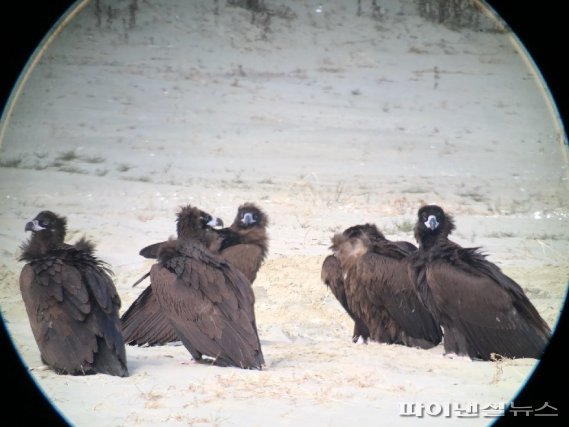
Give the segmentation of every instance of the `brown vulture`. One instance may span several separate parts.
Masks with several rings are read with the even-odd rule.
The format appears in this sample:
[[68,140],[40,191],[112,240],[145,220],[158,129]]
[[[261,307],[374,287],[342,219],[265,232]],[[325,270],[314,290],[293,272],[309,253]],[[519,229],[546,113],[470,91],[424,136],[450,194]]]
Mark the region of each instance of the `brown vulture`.
[[[153,288],[149,284],[144,290],[122,315],[121,319],[122,332],[126,343],[130,345],[147,345],[151,346],[156,345],[161,345],[180,340],[169,321],[164,314],[155,298]],[[204,231],[223,224],[222,220],[212,216],[208,213],[200,210],[200,218],[199,227]],[[154,244],[141,249],[140,254],[148,258],[156,259],[161,246],[169,243],[167,241]],[[149,272],[136,282],[135,286],[151,274]]]
[[[366,326],[369,332],[369,338],[374,341],[391,344],[400,344],[414,347],[431,348],[439,344],[442,338],[442,330],[421,301],[408,275],[407,257],[414,245],[404,242],[391,242],[372,223],[351,227],[340,234],[334,236],[333,243],[343,276],[346,303],[353,316]],[[361,327],[356,320],[356,328]]]
[[[339,247],[345,240],[335,236],[332,240],[332,244],[330,248],[334,253],[326,257],[323,262],[321,270],[321,280],[329,289],[350,317],[354,322],[354,327],[352,336],[352,340],[355,344],[361,339],[364,343],[368,341],[370,334],[367,326],[362,319],[355,314],[350,308],[347,298],[344,280],[344,274],[338,257],[339,253]],[[346,229],[343,234],[347,238],[349,238],[350,229]]]
[[[229,228],[215,229],[218,239],[213,239],[208,249],[220,255],[236,267],[253,283],[260,267],[265,259],[268,252],[268,239],[266,229],[268,225],[268,216],[256,205],[252,203],[244,203],[239,207],[233,222]],[[158,248],[166,242],[159,242],[143,248],[139,253],[146,258],[157,258]],[[221,220],[213,218],[212,223],[206,225],[213,227],[224,224]]]
[[432,311],[444,330],[444,352],[449,355],[467,356],[472,359],[491,360],[494,355],[511,358],[539,358],[547,345],[552,331],[528,299],[520,285],[503,273],[498,266],[488,261],[479,248],[463,248],[447,238],[455,228],[454,219],[437,205],[425,205],[418,210],[418,217],[414,232],[420,248],[412,257],[409,272],[426,306]]
[[232,366],[247,369],[262,369],[264,361],[256,325],[254,309],[255,298],[250,282],[238,269],[218,255],[211,252],[208,248],[218,237],[213,230],[203,227],[203,212],[193,206],[186,206],[180,210],[177,216],[177,238],[161,245],[158,254],[158,262],[150,268],[150,285],[161,310],[169,321],[176,334],[197,362],[211,363],[220,366]]
[[[252,203],[243,203],[238,209],[235,219],[229,228],[213,229],[214,226],[223,225],[221,220],[202,211],[202,228],[214,231],[208,248],[211,252],[219,254],[223,258],[239,270],[253,283],[260,267],[265,259],[268,252],[268,239],[266,229],[268,225],[268,217],[259,207]],[[121,318],[125,340],[129,345],[162,345],[179,340],[175,332],[160,310],[154,297],[151,286],[148,286],[126,311]],[[158,250],[165,242],[159,242],[141,249],[140,254],[147,258],[157,258]]]
[[42,362],[58,374],[85,375],[100,373],[124,377],[128,376],[127,363],[119,316],[120,300],[112,279],[112,273],[108,265],[94,256],[94,245],[83,237],[73,245],[64,243],[68,220],[50,211],[42,211],[31,221],[26,224],[25,230],[32,232],[31,238],[21,246],[22,254],[19,260],[26,262],[20,274],[20,288],[32,331],[40,352]]

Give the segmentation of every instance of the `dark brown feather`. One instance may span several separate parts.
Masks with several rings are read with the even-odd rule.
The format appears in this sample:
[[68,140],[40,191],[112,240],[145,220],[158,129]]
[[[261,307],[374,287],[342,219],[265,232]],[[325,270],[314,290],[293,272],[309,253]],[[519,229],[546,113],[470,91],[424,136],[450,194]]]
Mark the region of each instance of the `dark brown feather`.
[[[251,284],[256,278],[257,273],[268,253],[268,238],[266,230],[268,223],[268,217],[259,207],[251,203],[245,203],[240,206],[231,227],[218,230],[207,227],[210,231],[207,244],[210,251],[218,254],[244,274]],[[121,318],[125,339],[128,344],[135,345],[161,345],[178,340],[177,335],[159,308],[149,286],[127,310]],[[141,255],[151,258],[157,258],[159,250],[166,242],[160,242],[143,248],[140,252]],[[206,224],[202,223],[202,228],[206,229]]]
[[346,312],[352,319],[354,322],[354,328],[352,336],[352,340],[355,344],[361,338],[366,342],[369,338],[370,334],[367,326],[350,308],[347,300],[343,275],[340,262],[335,255],[328,255],[325,259],[322,265],[321,274],[321,280],[329,289],[342,306]]
[[196,361],[216,364],[222,366],[232,366],[249,369],[262,369],[264,360],[257,331],[254,310],[254,294],[250,283],[242,273],[222,258],[210,252],[207,248],[213,231],[201,228],[195,220],[197,210],[185,208],[179,214],[179,220],[182,224],[175,245],[163,245],[158,254],[158,262],[152,266],[150,273],[152,291],[162,311],[168,319],[177,335]]
[[129,307],[121,317],[121,325],[126,344],[137,345],[162,345],[179,340],[169,321],[163,313],[155,297],[151,286],[147,286],[143,291]]
[[441,339],[441,332],[433,317],[423,305],[409,279],[407,271],[407,255],[416,248],[408,242],[391,242],[372,224],[364,224],[348,228],[343,233],[334,235],[332,248],[335,253],[336,261],[329,257],[324,262],[322,275],[323,281],[328,280],[333,293],[356,323],[356,330],[360,321],[368,330],[368,336],[375,341],[387,343],[395,343],[428,348],[438,344]]
[[268,220],[268,216],[256,205],[252,203],[243,203],[238,209],[235,219],[227,231],[219,230],[220,240],[218,239],[219,249],[212,248],[213,252],[219,252],[220,256],[229,262],[245,275],[252,284],[255,281],[257,273],[265,260],[268,253],[268,238],[267,234]]
[[435,321],[432,315],[422,303],[408,276],[407,269],[407,258],[410,249],[410,245],[388,241],[374,225],[366,224],[359,233],[350,232],[351,237],[344,242],[340,251],[340,257],[345,275],[346,294],[351,308],[368,326],[372,340],[385,343],[430,348],[440,343],[442,336],[440,327]]
[[66,220],[49,211],[42,211],[26,225],[26,230],[32,231],[32,238],[22,245],[22,254],[20,260],[27,262],[20,274],[20,288],[32,331],[40,352],[42,361],[50,368],[60,374],[83,375],[101,373],[119,376],[128,376],[124,343],[121,332],[119,316],[120,300],[112,279],[112,273],[107,265],[93,255],[94,245],[83,238],[73,246],[64,243],[66,227]]
[[[158,304],[150,284],[126,310],[121,317],[122,332],[126,343],[130,345],[147,346],[163,345],[171,342],[180,341],[170,322],[166,317]],[[147,258],[157,259],[160,252],[164,257],[170,251],[174,256],[177,252],[177,238],[172,238],[167,241],[155,243],[144,248],[140,251],[141,255]],[[203,230],[207,229],[213,230],[212,226],[223,223],[203,210],[197,210],[197,222],[193,225]],[[183,227],[183,208],[178,217],[176,225],[178,234]],[[217,245],[216,240],[210,235],[208,244],[212,246]],[[151,276],[149,272],[135,283],[139,284],[144,278]]]
[[454,228],[454,220],[437,205],[429,205],[419,208],[415,234],[420,246],[418,252],[413,255],[409,273],[425,304],[433,311],[443,327],[445,336],[444,340],[445,352],[490,361],[495,354],[511,358],[539,358],[547,345],[552,331],[528,299],[520,285],[508,277],[477,248],[463,248],[447,238]]

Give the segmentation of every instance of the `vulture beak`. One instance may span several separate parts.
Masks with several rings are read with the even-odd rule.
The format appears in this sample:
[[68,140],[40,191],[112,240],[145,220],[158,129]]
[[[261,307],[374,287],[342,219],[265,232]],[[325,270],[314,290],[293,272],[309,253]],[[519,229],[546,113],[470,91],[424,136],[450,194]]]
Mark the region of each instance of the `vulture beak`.
[[432,230],[435,230],[439,225],[439,224],[435,216],[434,215],[430,215],[427,220],[424,224],[426,227]]
[[213,228],[218,227],[223,227],[223,220],[222,222],[221,218],[213,217],[212,218],[207,224],[209,226]]
[[251,213],[248,212],[244,214],[241,220],[241,222],[247,225],[248,225],[252,224],[256,222]]
[[27,222],[25,226],[25,231],[33,231],[35,232],[40,231],[45,229],[46,228],[42,227],[39,225],[37,220],[34,220]]

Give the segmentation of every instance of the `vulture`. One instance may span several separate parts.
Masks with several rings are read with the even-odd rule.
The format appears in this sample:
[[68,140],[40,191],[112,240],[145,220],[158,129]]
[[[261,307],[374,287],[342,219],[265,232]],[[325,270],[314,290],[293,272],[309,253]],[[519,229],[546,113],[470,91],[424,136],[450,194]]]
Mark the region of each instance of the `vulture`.
[[264,361],[257,330],[254,309],[255,296],[249,280],[238,269],[218,255],[211,252],[208,248],[219,237],[213,230],[203,227],[202,211],[189,205],[180,210],[177,215],[177,238],[160,245],[157,262],[150,269],[150,286],[161,310],[170,323],[176,334],[196,362],[210,363],[219,366],[231,366],[246,369],[262,369]]
[[[122,315],[120,321],[125,342],[130,345],[147,345],[152,346],[157,345],[161,345],[180,340],[175,331],[161,309],[154,295],[153,288],[149,285],[143,291]],[[203,231],[213,229],[213,227],[222,226],[224,222],[220,219],[212,216],[207,212],[200,210],[199,213],[200,222],[194,225]],[[145,247],[139,253],[147,258],[157,259],[158,255],[158,251],[162,245],[168,244],[168,240]],[[136,282],[135,286],[151,274],[149,272]]]
[[47,210],[41,212],[25,225],[25,231],[31,231],[31,238],[21,245],[22,253],[19,260],[26,263],[22,269],[19,280],[21,293],[33,334],[40,352],[42,362],[58,374],[78,375],[105,374],[123,377],[128,376],[125,348],[119,316],[121,302],[112,279],[112,273],[109,266],[94,256],[95,245],[83,237],[73,245],[65,243],[67,219]]
[[[347,298],[344,280],[344,274],[338,257],[339,253],[339,246],[341,245],[340,238],[335,236],[332,240],[333,244],[330,247],[334,253],[326,257],[323,262],[321,270],[321,280],[328,288],[354,322],[354,327],[352,336],[352,340],[355,344],[361,340],[366,344],[370,336],[369,329],[362,319],[355,314],[350,308]],[[346,238],[350,238],[350,229],[346,229],[343,234]]]
[[[253,283],[260,268],[268,253],[268,239],[266,229],[268,225],[268,216],[255,203],[245,203],[239,206],[236,216],[230,227],[215,230],[219,238],[213,240],[208,249],[219,254],[236,267]],[[142,249],[139,254],[147,258],[157,258],[158,249],[166,242],[160,242],[148,246]],[[212,224],[207,224],[213,227],[223,224],[222,220],[214,218]]]
[[[252,203],[245,203],[239,206],[235,219],[230,227],[221,229],[212,228],[224,224],[221,220],[202,211],[203,221],[200,225],[202,229],[209,229],[212,238],[208,248],[212,252],[218,254],[244,274],[251,284],[256,280],[257,272],[268,254],[268,238],[266,230],[268,223],[268,216],[256,205]],[[159,308],[152,292],[152,287],[148,286],[123,315],[121,319],[126,343],[133,345],[160,345],[179,340],[175,332]],[[165,242],[160,242],[144,247],[139,254],[148,258],[157,258],[158,250]]]
[[409,273],[424,303],[434,314],[444,331],[444,351],[449,356],[462,356],[480,360],[492,360],[497,356],[512,358],[540,358],[549,341],[551,330],[527,297],[520,285],[502,272],[498,266],[489,261],[479,248],[464,248],[447,238],[455,228],[454,218],[437,205],[425,205],[418,210],[418,216],[414,231],[420,249],[410,257]]
[[422,302],[408,275],[408,256],[414,245],[404,242],[391,242],[372,224],[352,226],[340,234],[334,235],[333,242],[344,280],[345,299],[350,310],[367,328],[370,340],[383,343],[398,344],[426,349],[438,345],[442,339],[442,331],[432,315]]

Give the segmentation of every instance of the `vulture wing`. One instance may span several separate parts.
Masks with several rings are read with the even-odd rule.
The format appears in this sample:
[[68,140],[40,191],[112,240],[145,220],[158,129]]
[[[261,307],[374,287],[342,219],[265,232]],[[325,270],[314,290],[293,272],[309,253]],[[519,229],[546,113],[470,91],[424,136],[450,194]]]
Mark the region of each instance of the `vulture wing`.
[[438,309],[443,327],[450,331],[449,340],[445,339],[445,350],[459,354],[467,354],[473,358],[490,359],[493,353],[512,358],[529,357],[539,359],[549,340],[550,329],[537,312],[519,285],[505,275],[493,264],[476,260],[483,265],[474,271],[475,264],[469,263],[466,268],[440,260],[435,260],[427,265],[426,278]]
[[205,356],[215,360],[218,365],[235,366],[245,368],[261,369],[264,362],[254,316],[254,295],[249,282],[240,272],[220,258],[194,245],[186,245],[179,256],[170,258],[161,264],[155,264],[151,269],[151,285],[158,301],[179,337],[195,359],[199,361]]
[[376,305],[384,308],[401,332],[399,336],[401,343],[412,346],[418,346],[424,348],[430,348],[440,343],[442,339],[442,333],[441,329],[428,309],[422,303],[409,277],[406,259],[396,259],[378,254],[373,252],[369,252],[361,257],[357,265],[357,273],[361,285],[365,290],[369,299]]
[[120,301],[111,278],[104,269],[100,268],[97,262],[85,262],[85,255],[82,263],[67,262],[57,256],[45,256],[25,265],[20,276],[20,287],[32,330],[40,351],[44,363],[53,368],[56,372],[76,375],[100,373],[122,376],[128,376],[125,351],[118,315]]
[[159,250],[162,244],[167,243],[167,241],[163,241],[165,242],[160,242],[149,245],[145,247],[139,251],[139,255],[143,256],[143,257],[151,259],[157,259],[158,253]]
[[357,342],[361,336],[366,341],[370,336],[368,328],[364,322],[351,310],[348,304],[342,271],[339,260],[333,255],[329,255],[325,259],[322,265],[321,274],[321,280],[330,290],[335,297],[340,303],[349,316],[355,321],[352,339],[353,342]]
[[334,255],[328,255],[323,262],[321,272],[321,280],[330,290],[335,297],[346,311],[346,312],[350,313],[350,309],[349,309],[345,290],[343,277],[340,262]]
[[121,316],[121,322],[124,339],[127,344],[140,346],[147,345],[149,346],[162,345],[179,340],[168,319],[162,311],[154,294],[152,287],[148,286],[129,307],[125,313]]

